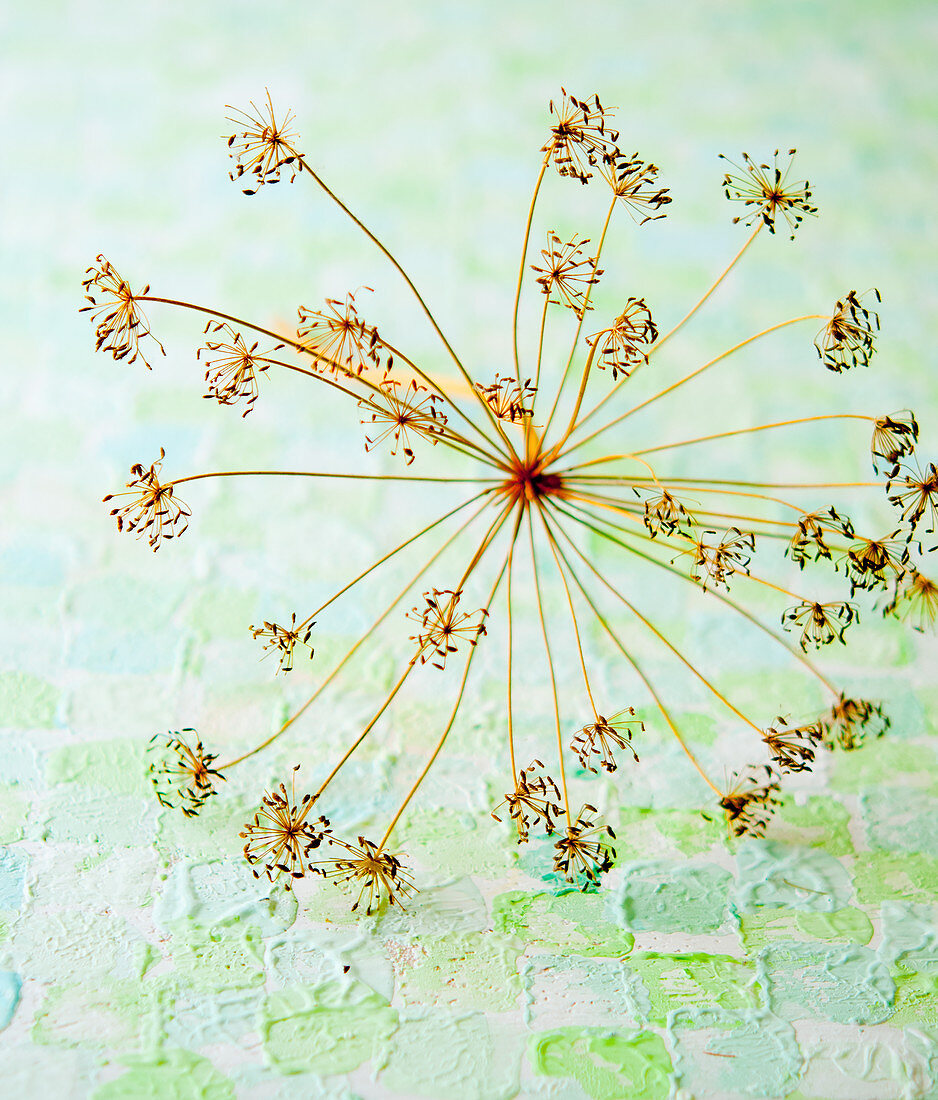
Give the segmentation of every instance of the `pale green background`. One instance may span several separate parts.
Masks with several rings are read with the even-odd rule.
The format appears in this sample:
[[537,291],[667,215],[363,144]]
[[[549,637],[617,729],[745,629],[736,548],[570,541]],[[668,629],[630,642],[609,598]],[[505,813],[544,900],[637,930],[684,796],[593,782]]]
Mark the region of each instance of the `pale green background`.
[[[375,550],[406,534],[413,497],[253,484],[192,491],[192,529],[157,555],[114,531],[99,498],[165,445],[168,472],[257,464],[384,470],[393,460],[364,458],[356,412],[273,378],[249,419],[201,400],[192,319],[151,311],[169,354],[152,373],[93,354],[87,319],[78,315],[80,272],[102,251],[131,282],[285,325],[297,307],[363,284],[376,288],[372,318],[413,355],[438,364],[437,346],[380,257],[306,183],[245,198],[226,176],[224,105],[271,93],[295,108],[304,149],[332,186],[392,245],[480,376],[504,369],[519,233],[546,128],[546,104],[561,86],[618,105],[623,144],[656,161],[675,198],[665,222],[636,230],[621,218],[607,252],[600,304],[644,293],[663,325],[676,318],[742,239],[721,193],[718,154],[796,147],[822,213],[794,242],[767,238],[662,367],[672,371],[791,313],[825,308],[851,287],[883,290],[883,335],[871,370],[836,378],[817,365],[806,331],[780,341],[645,425],[643,441],[692,433],[731,401],[740,419],[822,408],[918,412],[926,455],[935,453],[936,16],[931,3],[361,3],[44,3],[0,13],[4,169],[0,218],[0,354],[3,367],[0,724],[0,1084],[6,1095],[277,1097],[799,1097],[859,1100],[938,1096],[936,908],[935,645],[871,614],[827,664],[847,685],[887,699],[896,724],[889,740],[852,757],[832,758],[787,801],[767,841],[731,846],[698,816],[706,794],[661,734],[649,729],[637,769],[577,783],[577,792],[605,807],[621,838],[619,866],[596,896],[563,893],[549,873],[549,844],[518,851],[489,815],[506,776],[500,654],[488,651],[464,721],[399,833],[424,887],[410,914],[362,922],[330,888],[300,888],[298,906],[266,900],[240,862],[236,831],[260,790],[299,760],[307,777],[321,774],[394,671],[391,637],[381,641],[361,672],[192,823],[158,811],[143,777],[143,746],[153,731],[193,724],[223,752],[252,744],[309,692],[311,670],[275,683],[245,628],[317,604]],[[427,678],[335,792],[334,816],[348,832],[380,829],[427,752],[444,710]],[[663,621],[688,648],[722,647],[724,682],[773,713],[814,699],[768,650],[745,653],[723,618],[690,616],[674,594],[662,597]],[[868,475],[865,431],[818,438],[801,454],[776,441],[726,455],[772,470]],[[739,763],[738,737],[693,686],[677,675],[664,684],[715,769]],[[599,200],[570,181],[551,181],[544,227],[596,236]],[[320,660],[366,619],[375,597],[363,592],[323,626]],[[546,751],[546,685],[531,681],[523,751]],[[610,692],[634,690],[591,639],[597,675]],[[431,490],[418,515],[451,498]]]

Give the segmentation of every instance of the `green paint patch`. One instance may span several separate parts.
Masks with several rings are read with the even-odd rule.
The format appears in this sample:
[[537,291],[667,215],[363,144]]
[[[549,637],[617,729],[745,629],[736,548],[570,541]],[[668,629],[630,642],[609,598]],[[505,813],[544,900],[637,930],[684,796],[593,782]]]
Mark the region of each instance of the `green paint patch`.
[[892,781],[902,777],[904,787],[929,786],[938,770],[938,753],[930,745],[919,743],[913,744],[892,740],[888,736],[853,752],[839,752],[834,755],[834,764],[830,784],[833,789],[855,794],[865,788],[876,788],[882,783],[884,776],[889,776]]
[[378,1062],[397,1027],[398,1016],[385,999],[361,983],[331,981],[314,986],[293,987],[268,996],[261,1010],[259,1026],[265,1052],[273,1066],[281,1073],[315,1072],[321,1074],[346,1073],[370,1060]]
[[823,849],[805,848],[776,841],[751,839],[742,844],[737,852],[738,886],[737,895],[741,912],[748,912],[760,906],[780,907],[827,912],[843,908],[852,900],[853,888],[849,874],[833,855]]
[[885,788],[881,786],[874,790],[865,791],[861,797],[861,810],[870,847],[894,851],[921,852],[938,859],[938,800],[925,791],[895,787]]
[[641,981],[642,989],[635,991],[634,998],[651,1023],[665,1026],[669,1013],[678,1010],[708,1009],[715,1005],[727,1011],[750,1011],[761,1003],[761,990],[757,983],[754,965],[749,961],[736,959],[730,956],[699,953],[670,955],[655,953],[643,953],[631,956],[626,965],[634,976]]
[[143,796],[152,796],[152,788],[146,777],[146,761],[139,742],[121,739],[116,739],[64,746],[50,753],[47,762],[47,779],[50,784],[75,783],[85,786],[100,787],[118,794],[137,794]]
[[859,902],[864,905],[876,905],[885,900],[900,900],[912,902],[933,903],[938,892],[938,859],[924,853],[872,851],[858,853],[853,868],[853,876]]
[[807,912],[797,912],[796,917],[797,925],[809,938],[826,941],[848,940],[856,944],[867,945],[873,937],[873,925],[864,911],[851,907],[846,908],[829,913]]
[[131,1068],[120,1077],[97,1088],[91,1096],[91,1100],[203,1100],[235,1100],[235,1090],[232,1082],[218,1071],[207,1059],[183,1050],[173,1050],[125,1061]]
[[617,837],[616,847],[620,860],[643,858],[649,851],[662,852],[663,844],[671,844],[676,854],[695,855],[709,850],[723,841],[726,833],[721,821],[715,819],[708,821],[699,813],[691,813],[675,810],[623,806],[621,810],[619,822],[616,827]]
[[895,987],[884,965],[871,950],[857,945],[825,946],[814,944],[777,943],[765,948],[760,957],[772,1010],[783,1019],[825,1019],[840,1023],[869,1024],[881,1022],[890,1015]]
[[625,869],[625,879],[616,903],[625,927],[636,930],[652,930],[664,932],[713,933],[721,927],[726,919],[729,893],[733,879],[730,873],[712,864],[685,867],[661,861],[633,865]]
[[518,1095],[521,1052],[520,1036],[511,1034],[493,1021],[491,1025],[482,1014],[453,1015],[445,1012],[427,1012],[402,1019],[378,1079],[381,1084],[394,1093],[408,1096],[457,1097],[461,1100],[508,1100]]
[[58,689],[48,682],[26,673],[8,672],[0,674],[0,721],[4,727],[29,729],[50,728],[54,726],[54,718],[60,695]]
[[86,984],[58,984],[52,987],[35,1015],[31,1036],[33,1042],[43,1046],[79,1047],[112,1052],[118,1056],[127,1055],[134,1056],[146,1050],[156,1049],[161,1039],[162,1017],[166,1007],[166,982],[141,985],[137,980],[126,979],[106,982],[95,988]]
[[216,639],[223,637],[244,639],[248,645],[251,641],[249,626],[258,622],[258,597],[256,592],[205,587],[198,591],[187,607],[187,620],[200,637]]
[[671,1059],[660,1036],[649,1031],[627,1032],[588,1028],[568,1027],[532,1036],[529,1047],[529,1059],[535,1072],[544,1076],[574,1079],[592,1100],[622,1100],[627,1097],[641,1097],[645,1100],[665,1100],[670,1091]]
[[416,861],[428,867],[438,866],[446,868],[449,875],[460,876],[482,875],[491,877],[503,873],[511,858],[512,850],[498,824],[485,817],[481,828],[478,816],[444,809],[432,811],[424,810],[415,812],[407,821],[407,844]]
[[529,894],[518,891],[497,895],[492,904],[492,919],[496,931],[517,938],[529,946],[555,953],[571,954],[592,957],[625,957],[634,947],[634,936],[608,921],[603,913],[603,897],[573,891],[557,895],[550,893]]
[[189,922],[180,922],[174,926],[171,953],[178,978],[194,989],[215,991],[255,987],[264,982],[263,947],[259,933],[252,926],[244,929],[218,928],[207,930]]
[[767,945],[778,940],[797,940],[807,936],[798,922],[799,913],[786,907],[760,907],[751,913],[743,913],[739,915],[739,934],[748,955],[754,955]]
[[27,812],[27,801],[25,796],[10,787],[0,786],[0,845],[7,845],[23,838]]
[[777,818],[791,828],[786,829],[786,835],[796,830],[792,840],[809,847],[822,847],[833,856],[850,855],[854,849],[848,826],[851,815],[843,804],[831,798],[811,796],[804,806],[799,806],[791,798],[785,799]]
[[454,933],[422,938],[419,943],[407,952],[406,965],[403,961],[398,974],[401,995],[407,1005],[423,1004],[492,1012],[516,1011],[522,986],[517,964],[522,949],[516,940],[493,932],[463,934]]

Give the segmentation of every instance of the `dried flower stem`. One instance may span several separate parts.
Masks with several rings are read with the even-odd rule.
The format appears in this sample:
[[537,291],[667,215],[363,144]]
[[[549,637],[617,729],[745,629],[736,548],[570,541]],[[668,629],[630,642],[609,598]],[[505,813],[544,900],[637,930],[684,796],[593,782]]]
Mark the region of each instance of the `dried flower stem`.
[[[514,364],[517,384],[521,386],[521,375],[518,342],[518,318],[521,294],[526,266],[526,260],[534,212],[540,188],[550,160],[550,152],[548,152],[542,163],[535,185],[525,224],[518,278],[514,302],[513,317],[513,346]],[[541,326],[541,342],[543,341],[544,319],[547,309],[547,300],[545,297]],[[538,361],[538,379],[540,371],[540,348],[539,346]]]
[[661,444],[636,451],[633,457],[710,441],[759,432],[789,426],[822,421],[847,420],[859,420],[875,422],[876,418],[868,415],[847,413],[839,413],[807,417],[803,417],[753,426],[669,443]]

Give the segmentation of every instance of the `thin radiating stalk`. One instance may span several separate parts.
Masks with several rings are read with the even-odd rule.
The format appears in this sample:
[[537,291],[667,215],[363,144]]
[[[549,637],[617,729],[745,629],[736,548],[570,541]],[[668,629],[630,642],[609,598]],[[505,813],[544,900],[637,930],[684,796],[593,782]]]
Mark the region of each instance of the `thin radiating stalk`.
[[328,676],[312,694],[274,733],[251,750],[217,768],[223,771],[260,752],[282,735],[315,701],[341,671],[358,650],[387,618],[403,599],[409,594],[416,583],[479,516],[486,507],[483,503],[443,544],[421,567],[375,621],[371,625],[345,655]]
[[859,420],[875,422],[875,417],[860,414],[840,413],[805,417],[764,424],[712,434],[674,442],[661,444],[636,451],[632,457],[636,457],[665,450],[680,448],[700,443],[790,426],[821,421],[844,420]]
[[597,620],[646,686],[664,719],[674,735],[678,743],[694,767],[706,783],[721,799],[723,794],[708,776],[687,743],[651,681],[625,646],[594,602],[574,569],[564,554],[560,551],[561,556],[572,578],[596,616]]
[[[778,323],[738,343],[664,389],[623,413],[559,453],[558,458],[566,456],[634,414],[694,379],[707,370],[721,362],[725,361],[738,351],[766,336],[788,326],[812,319],[825,319],[824,315],[801,315]],[[576,429],[583,427],[614,390],[588,414],[577,423]]]
[[[383,850],[394,828],[422,783],[443,747],[457,715],[465,689],[474,656],[478,647],[471,647],[467,659],[458,694],[448,722],[439,740],[426,764],[391,821],[378,845],[378,851]],[[505,558],[494,583],[486,604],[492,605],[502,578],[505,574],[508,563],[508,553]],[[523,512],[519,509],[519,516],[512,535],[511,547],[514,547]]]
[[325,478],[355,480],[454,483],[501,484],[498,479],[478,477],[462,478],[397,475],[382,475],[350,473],[271,470],[246,470],[244,471],[218,471],[192,475],[176,479],[166,484],[174,486],[203,479],[212,478],[250,476],[279,476]]
[[[514,364],[517,384],[521,387],[521,376],[518,343],[518,316],[528,247],[535,208],[539,190],[549,163],[550,154],[547,153],[541,166],[534,189],[525,225],[520,265],[514,303],[512,328],[513,332],[513,346]],[[538,377],[540,369],[540,351],[538,357]],[[541,328],[541,338],[543,338],[543,318]],[[546,314],[546,302],[544,309]]]
[[528,530],[532,564],[539,615],[551,683],[559,762],[562,784],[565,812],[568,828],[573,828],[567,785],[564,758],[564,750],[556,676],[551,652],[544,611],[534,543],[533,528],[530,511],[528,509]]

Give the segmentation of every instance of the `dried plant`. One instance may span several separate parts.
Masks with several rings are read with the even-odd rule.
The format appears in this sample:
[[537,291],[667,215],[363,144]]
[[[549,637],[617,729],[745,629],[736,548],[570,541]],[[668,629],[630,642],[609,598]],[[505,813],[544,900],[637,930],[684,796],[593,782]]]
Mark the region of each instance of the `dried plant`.
[[[310,873],[353,886],[356,908],[398,904],[413,890],[413,877],[388,842],[463,713],[473,661],[487,633],[505,638],[507,792],[492,816],[509,816],[521,843],[537,829],[555,837],[554,871],[587,889],[614,863],[613,833],[589,803],[573,814],[567,764],[572,754],[586,772],[615,772],[623,752],[635,763],[646,721],[659,721],[717,800],[731,835],[762,834],[781,797],[782,777],[811,768],[820,749],[854,749],[889,726],[880,703],[846,697],[807,652],[843,638],[860,605],[793,590],[822,568],[856,593],[889,591],[884,611],[923,629],[935,626],[938,590],[916,567],[920,529],[935,525],[935,466],[913,460],[919,425],[912,414],[817,413],[701,434],[675,432],[626,454],[603,443],[630,437],[625,421],[782,329],[824,323],[817,345],[823,363],[835,371],[870,361],[880,319],[851,291],[830,315],[814,311],[782,320],[673,377],[666,372],[652,396],[615,407],[637,376],[654,384],[659,352],[702,308],[763,232],[783,217],[791,233],[815,210],[807,182],[790,182],[792,163],[731,165],[722,186],[753,230],[736,254],[662,336],[643,298],[633,295],[588,338],[583,332],[613,214],[623,207],[640,226],[669,212],[671,198],[652,163],[618,149],[618,135],[598,97],[581,100],[564,92],[555,105],[523,233],[512,324],[512,369],[485,383],[463,362],[397,257],[342,202],[300,152],[289,112],[278,121],[271,99],[232,119],[239,129],[229,138],[234,170],[248,195],[279,179],[306,180],[349,216],[400,276],[453,368],[449,375],[393,347],[361,316],[353,293],[298,311],[299,327],[289,335],[199,304],[134,292],[102,256],[83,281],[98,349],[132,363],[150,329],[142,308],[157,303],[202,314],[209,339],[202,350],[210,398],[251,409],[258,398],[258,376],[320,387],[359,404],[368,452],[383,444],[401,460],[392,473],[327,470],[217,470],[162,480],[161,461],[132,467],[124,503],[112,508],[120,529],[146,535],[152,548],[185,530],[190,511],[175,494],[182,485],[212,478],[272,475],[380,483],[448,485],[455,494],[445,512],[382,554],[308,615],[250,628],[287,673],[315,622],[331,614],[342,595],[419,542],[427,548],[408,583],[318,683],[313,694],[264,741],[220,765],[187,730],[159,744],[169,760],[150,769],[162,803],[195,814],[223,777],[282,736],[388,623],[400,645],[394,682],[315,792],[300,799],[283,784],[267,793],[242,835],[253,872],[290,883]],[[690,588],[734,617],[740,634],[767,637],[827,694],[828,710],[795,726],[743,711],[719,685],[719,651],[692,660],[659,623],[656,580]],[[336,837],[327,816],[312,817],[352,755],[380,727],[408,680],[453,702],[438,738],[378,841]],[[883,538],[856,529],[846,512],[849,494],[885,486],[876,481],[772,483],[754,462],[721,477],[701,475],[693,447],[719,449],[722,441],[812,425],[824,433],[860,422],[870,431],[874,470],[882,463],[900,526]],[[730,783],[718,784],[702,764],[625,628],[635,623],[684,675],[693,677],[771,763],[738,761]],[[527,672],[541,658],[550,690],[552,732],[530,767],[517,768],[515,734],[519,696],[514,618],[523,568],[536,602],[542,652],[523,656]],[[550,186],[565,188],[564,178],[609,185],[607,213],[592,257],[549,230],[542,263],[529,275],[530,236],[551,166]],[[643,571],[636,602],[614,585],[595,555],[601,543]],[[615,691],[601,687],[590,668],[594,632],[622,656]],[[543,291],[534,350],[522,358],[520,301],[525,287]],[[463,462],[464,477],[438,461],[420,477],[409,470],[433,445]],[[565,602],[559,623],[543,593],[551,581]],[[572,666],[583,687],[561,691],[560,664]],[[632,709],[638,695],[651,699],[656,720]],[[765,622],[756,593],[781,601]],[[777,625],[801,631],[798,646]],[[819,491],[837,503],[818,508]]]

